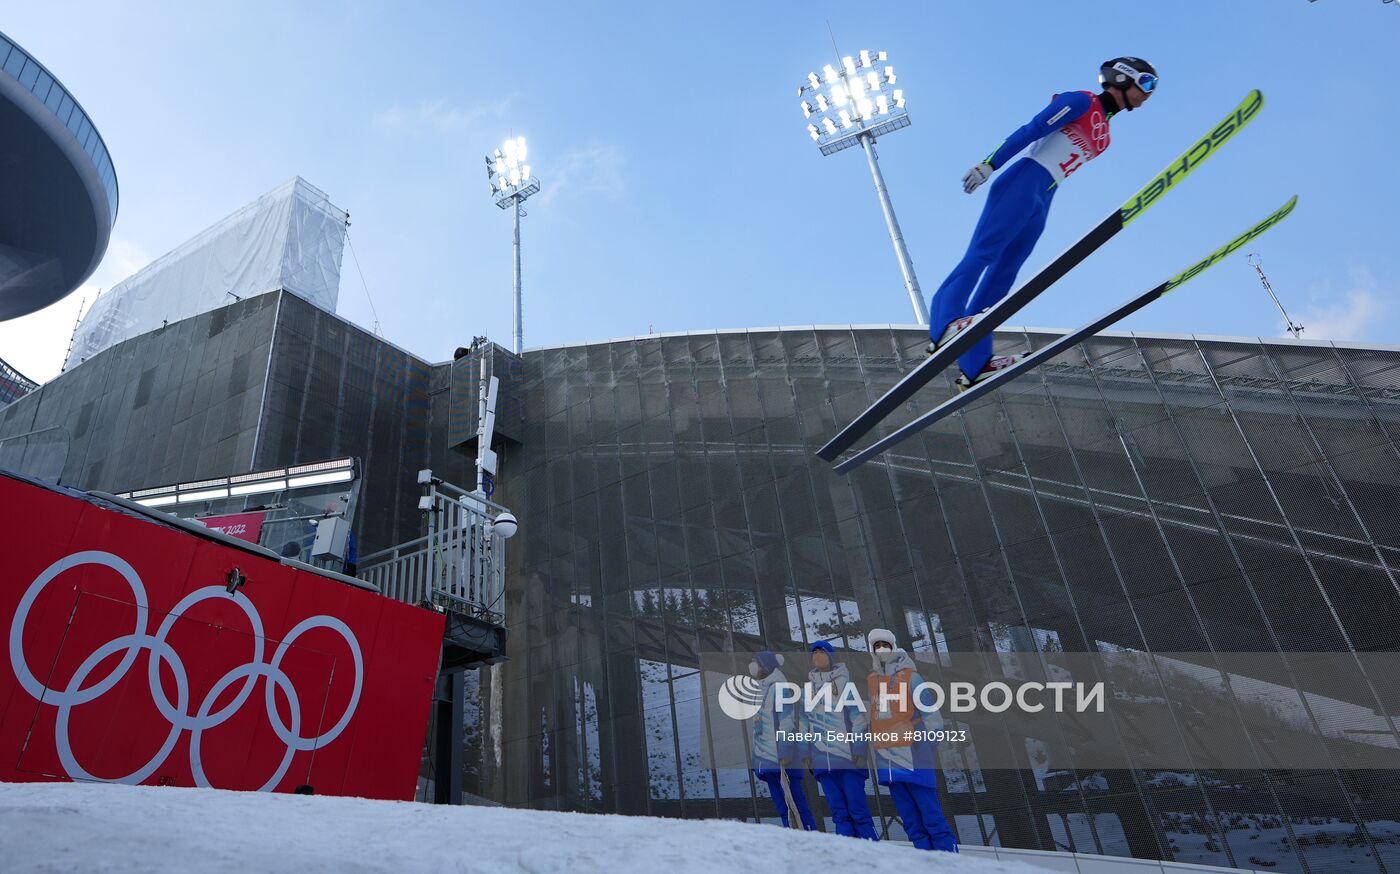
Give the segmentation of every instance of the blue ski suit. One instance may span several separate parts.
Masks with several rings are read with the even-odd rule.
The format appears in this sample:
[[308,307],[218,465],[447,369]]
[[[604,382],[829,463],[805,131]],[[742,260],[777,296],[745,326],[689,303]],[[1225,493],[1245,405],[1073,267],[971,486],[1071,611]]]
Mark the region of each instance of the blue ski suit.
[[[868,742],[860,737],[869,732],[868,715],[853,703],[840,707],[842,701],[860,699],[859,689],[852,683],[848,667],[833,661],[827,671],[812,669],[809,673],[807,696],[814,702],[806,711],[809,732],[817,737],[808,746],[808,754],[814,774],[828,802],[837,834],[878,841],[867,797],[868,768],[864,760],[868,753]],[[821,640],[812,646],[812,652],[822,649],[830,659],[833,651],[829,643]],[[823,686],[830,689],[830,697],[817,697]],[[846,736],[856,736],[856,740],[847,740]]]
[[896,740],[875,740],[877,782],[888,787],[906,834],[918,849],[958,852],[956,839],[941,809],[937,793],[937,743],[924,739],[915,739],[917,732],[938,730],[943,724],[941,715],[923,715],[914,706],[914,688],[923,682],[911,659],[903,649],[895,649],[888,657],[873,656],[875,669],[868,678],[869,710],[873,733],[877,735],[893,735]]
[[[946,328],[959,317],[976,314],[1000,301],[1009,292],[1019,270],[1043,232],[1050,205],[1059,183],[1109,147],[1108,113],[1095,95],[1085,91],[1055,95],[1049,105],[1005,140],[984,161],[997,170],[1030,145],[1029,156],[1013,164],[991,184],[989,194],[966,253],[933,296],[930,306],[930,333],[934,343],[940,340]],[[982,339],[958,360],[963,373],[974,379],[991,360],[993,348],[991,336]]]

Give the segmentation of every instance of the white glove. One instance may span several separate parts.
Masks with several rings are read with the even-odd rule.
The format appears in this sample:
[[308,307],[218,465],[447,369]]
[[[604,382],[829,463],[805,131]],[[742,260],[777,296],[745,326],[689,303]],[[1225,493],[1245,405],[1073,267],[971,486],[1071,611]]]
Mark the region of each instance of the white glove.
[[994,171],[993,167],[985,162],[981,162],[971,168],[964,176],[962,180],[965,193],[970,194],[988,179]]

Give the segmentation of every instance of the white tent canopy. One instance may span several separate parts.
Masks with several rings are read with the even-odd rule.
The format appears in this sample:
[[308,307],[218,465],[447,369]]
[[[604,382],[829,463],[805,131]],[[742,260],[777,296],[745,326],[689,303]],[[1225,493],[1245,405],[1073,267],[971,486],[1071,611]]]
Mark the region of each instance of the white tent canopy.
[[348,214],[330,203],[326,194],[297,176],[197,235],[100,296],[79,324],[65,369],[80,363],[115,344],[171,323],[247,298],[282,289],[299,296],[328,311],[335,311]]

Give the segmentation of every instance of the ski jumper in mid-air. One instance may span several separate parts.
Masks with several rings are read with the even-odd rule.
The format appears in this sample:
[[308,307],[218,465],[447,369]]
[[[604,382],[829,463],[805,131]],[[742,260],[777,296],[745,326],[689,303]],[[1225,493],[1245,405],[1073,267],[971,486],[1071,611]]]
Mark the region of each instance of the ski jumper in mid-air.
[[[1059,184],[1109,147],[1109,119],[1121,110],[1131,111],[1142,105],[1155,90],[1158,75],[1152,65],[1137,57],[1120,57],[1101,65],[1099,77],[1103,90],[1098,96],[1084,90],[1055,95],[1048,106],[1010,136],[962,177],[964,191],[970,194],[1029,145],[1029,155],[1013,164],[995,180],[965,255],[934,294],[930,307],[930,353],[976,321],[979,314],[1002,299],[1010,290],[1018,272],[1043,231],[1051,202]],[[985,337],[958,360],[961,373],[956,382],[960,390],[1017,362],[1018,356],[993,356],[992,336]]]

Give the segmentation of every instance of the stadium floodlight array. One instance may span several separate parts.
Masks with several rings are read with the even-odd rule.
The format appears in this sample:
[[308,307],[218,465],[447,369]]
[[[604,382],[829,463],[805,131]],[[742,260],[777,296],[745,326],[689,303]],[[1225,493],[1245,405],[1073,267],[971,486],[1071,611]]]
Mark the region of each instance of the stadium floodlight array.
[[522,201],[540,191],[540,181],[533,176],[531,166],[527,161],[527,146],[524,136],[509,139],[486,158],[491,193],[498,207],[505,210],[514,202]]
[[916,320],[921,325],[928,325],[928,312],[881,173],[874,144],[876,138],[911,125],[903,90],[896,87],[897,78],[886,52],[862,51],[856,56],[841,57],[839,68],[831,64],[824,65],[820,73],[809,71],[806,81],[797,89],[801,108],[808,121],[807,132],[825,156],[859,145],[865,152]]
[[910,121],[902,88],[895,88],[897,79],[886,52],[861,51],[857,57],[847,56],[841,59],[841,68],[826,64],[820,73],[810,72],[798,91],[802,110],[808,120],[807,131],[825,156],[857,145],[862,136],[877,137],[908,126]]
[[526,215],[523,205],[524,201],[541,190],[540,182],[532,173],[528,159],[526,142],[524,136],[507,139],[503,145],[485,158],[492,196],[500,209],[513,208],[514,223],[513,352],[520,354],[523,347],[523,316],[520,229],[520,219]]

